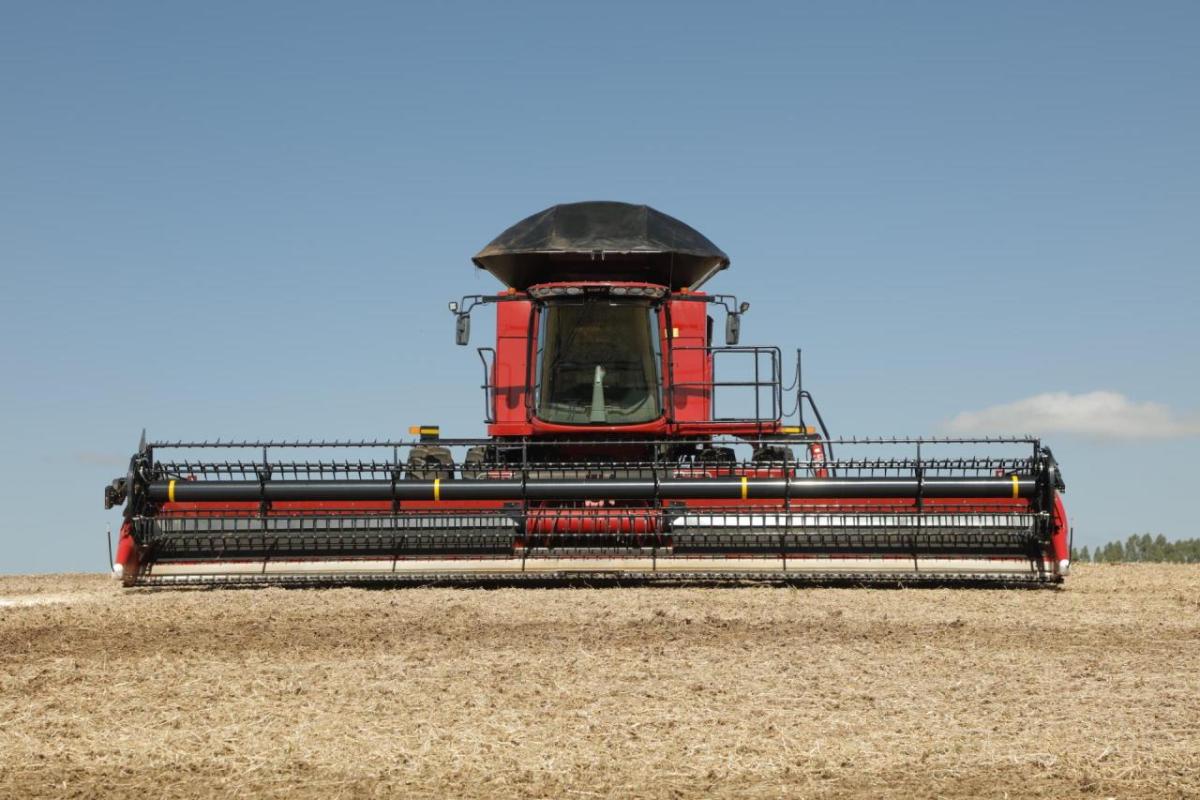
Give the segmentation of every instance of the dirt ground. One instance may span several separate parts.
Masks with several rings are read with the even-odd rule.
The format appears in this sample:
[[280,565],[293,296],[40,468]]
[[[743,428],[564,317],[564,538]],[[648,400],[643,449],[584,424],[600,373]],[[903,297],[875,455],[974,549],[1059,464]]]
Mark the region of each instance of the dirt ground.
[[1132,565],[1079,568],[1063,590],[746,588],[196,590],[122,591],[102,576],[0,577],[0,797],[611,797],[1200,797],[1200,567]]

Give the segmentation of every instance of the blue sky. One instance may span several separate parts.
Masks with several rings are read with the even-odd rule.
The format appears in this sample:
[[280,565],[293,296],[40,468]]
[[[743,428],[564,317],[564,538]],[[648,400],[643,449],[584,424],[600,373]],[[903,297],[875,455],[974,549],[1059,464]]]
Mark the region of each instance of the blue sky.
[[[929,434],[991,426],[1044,434],[1063,464],[1078,543],[1092,544],[1142,531],[1194,537],[1190,489],[1198,458],[1200,193],[1200,5],[1189,3],[374,4],[46,4],[7,4],[0,15],[0,498],[6,510],[0,572],[104,569],[102,485],[121,472],[143,426],[155,437],[398,437],[413,423],[438,421],[452,435],[481,434],[478,364],[472,351],[454,347],[446,300],[497,286],[471,268],[468,256],[513,221],[556,202],[608,198],[648,203],[697,227],[731,255],[734,267],[709,286],[751,300],[742,341],[805,348],[807,381],[837,434]],[[476,344],[489,327],[476,319]]]

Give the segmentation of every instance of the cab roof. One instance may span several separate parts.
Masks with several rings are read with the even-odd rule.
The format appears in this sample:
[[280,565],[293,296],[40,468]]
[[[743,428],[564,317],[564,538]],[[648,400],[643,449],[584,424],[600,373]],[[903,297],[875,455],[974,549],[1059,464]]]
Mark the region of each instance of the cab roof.
[[609,201],[590,201],[551,206],[512,225],[472,258],[478,268],[488,271],[508,287],[522,290],[539,283],[566,281],[639,281],[667,286],[672,290],[695,289],[730,264],[728,256],[694,228],[649,206]]

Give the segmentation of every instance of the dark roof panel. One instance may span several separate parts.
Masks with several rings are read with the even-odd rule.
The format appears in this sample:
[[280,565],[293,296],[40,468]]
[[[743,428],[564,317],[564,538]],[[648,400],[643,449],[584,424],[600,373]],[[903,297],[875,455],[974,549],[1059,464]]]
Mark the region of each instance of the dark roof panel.
[[707,238],[688,225],[648,206],[606,201],[593,201],[552,206],[511,226],[472,258],[477,267],[487,270],[508,287],[523,290],[534,284],[557,281],[598,280],[642,281],[666,285],[675,290],[686,287],[696,288],[715,272],[729,266],[729,258]]

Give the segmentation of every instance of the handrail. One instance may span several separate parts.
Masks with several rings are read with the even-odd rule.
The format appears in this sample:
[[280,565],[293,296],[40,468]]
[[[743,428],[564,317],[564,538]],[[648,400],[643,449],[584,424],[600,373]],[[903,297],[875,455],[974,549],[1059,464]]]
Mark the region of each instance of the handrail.
[[[680,389],[696,388],[709,390],[710,422],[763,423],[780,421],[783,416],[781,357],[780,349],[775,346],[696,346],[675,346],[675,352],[690,351],[703,351],[712,362],[712,378],[707,381],[676,381],[672,373],[669,387],[671,408],[675,406],[675,392]],[[717,389],[739,387],[754,390],[754,417],[719,417],[716,413]],[[716,378],[717,357],[724,354],[747,354],[753,358],[754,379],[750,381],[721,381]],[[764,415],[762,392],[763,388],[770,389],[770,415]],[[768,376],[763,376],[761,358],[764,354],[769,357]]]
[[[478,347],[477,352],[483,365],[484,375],[484,381],[481,387],[484,391],[485,412],[484,417],[484,422],[490,424],[495,422],[495,393],[496,385],[492,379],[492,371],[491,366],[495,364],[496,358],[496,352],[494,348],[488,347]],[[488,364],[486,353],[491,353],[492,365]]]

